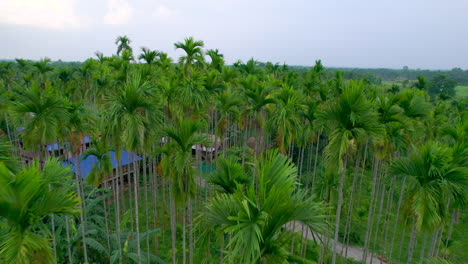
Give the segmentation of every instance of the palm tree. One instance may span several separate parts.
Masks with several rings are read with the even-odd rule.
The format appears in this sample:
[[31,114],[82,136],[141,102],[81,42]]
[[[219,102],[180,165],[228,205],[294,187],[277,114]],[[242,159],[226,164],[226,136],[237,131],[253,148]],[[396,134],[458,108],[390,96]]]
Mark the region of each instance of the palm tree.
[[227,128],[228,130],[231,124],[228,122],[233,119],[235,121],[239,117],[240,111],[238,107],[241,103],[239,96],[235,93],[230,90],[232,89],[227,89],[215,95],[215,108],[219,111],[220,117],[219,115],[219,120],[216,126],[216,135],[219,139],[222,145]]
[[371,104],[365,97],[363,91],[362,83],[349,82],[344,88],[343,92],[338,98],[325,106],[325,109],[317,114],[319,122],[325,125],[329,132],[329,142],[325,149],[325,161],[326,165],[334,168],[338,167],[341,172],[338,191],[338,197],[336,214],[335,231],[333,245],[332,263],[336,263],[336,247],[338,240],[341,212],[343,197],[343,188],[349,154],[355,149],[358,144],[369,138],[375,137],[381,133],[382,128],[378,121],[378,117]]
[[294,90],[292,86],[286,86],[278,92],[274,98],[276,103],[273,111],[267,123],[267,127],[271,130],[276,130],[277,139],[276,137],[277,145],[281,153],[286,154],[287,150],[295,137],[299,127],[302,125],[302,120],[301,116],[305,106],[302,103],[302,99],[299,93]]
[[174,44],[176,49],[182,49],[185,53],[185,55],[179,58],[179,62],[183,68],[186,76],[190,78],[193,66],[197,66],[200,67],[204,63],[202,47],[203,48],[205,42],[195,40],[192,36],[184,39],[184,42],[178,42]]
[[39,148],[41,152],[45,151],[45,144],[50,144],[58,141],[61,135],[60,131],[61,125],[65,124],[69,118],[69,114],[67,106],[67,101],[62,97],[50,86],[46,86],[42,91],[38,86],[33,84],[30,88],[20,93],[16,102],[11,112],[18,122],[20,126],[24,128],[20,133],[22,136],[24,145],[35,150]]
[[223,193],[216,196],[208,202],[207,210],[200,218],[199,228],[207,234],[211,232],[226,233],[232,237],[228,245],[231,249],[231,253],[225,257],[229,263],[289,263],[306,262],[305,260],[287,250],[293,231],[286,229],[285,225],[296,222],[306,225],[312,232],[312,234],[324,231],[325,224],[323,212],[323,205],[314,201],[304,190],[297,188],[297,171],[291,160],[275,151],[269,151],[257,161],[256,168],[259,180],[257,193],[252,183],[244,190],[238,189],[233,193]]
[[191,199],[196,195],[196,184],[194,176],[194,170],[192,166],[193,159],[192,154],[192,146],[198,146],[207,143],[206,136],[199,133],[202,127],[201,122],[190,119],[182,119],[176,122],[174,126],[164,128],[162,134],[166,139],[170,139],[165,146],[165,152],[167,155],[161,160],[164,175],[171,180],[172,192],[170,204],[171,208],[172,262],[176,264],[176,249],[175,244],[176,240],[175,220],[176,222],[175,201],[187,206],[188,211],[189,245],[189,262],[192,263],[193,256],[192,225],[192,204]]
[[125,50],[130,51],[131,53],[132,49],[130,46],[131,40],[127,37],[129,36],[123,35],[125,36],[118,36],[116,39],[115,44],[118,45],[117,50],[117,55],[119,55]]
[[156,60],[156,59],[159,54],[159,52],[155,50],[151,50],[147,48],[143,47],[141,49],[142,53],[139,55],[138,59],[140,60],[144,60],[148,65],[153,64]]
[[219,53],[219,50],[217,49],[209,49],[211,50],[207,50],[206,53],[210,58],[211,60],[210,67],[218,71],[219,72],[221,72],[224,66],[224,55]]
[[108,108],[107,119],[110,123],[110,132],[117,136],[116,139],[122,142],[120,146],[124,146],[133,152],[133,158],[134,198],[135,205],[137,246],[138,261],[141,261],[141,256],[139,240],[139,218],[138,195],[138,172],[135,153],[139,151],[144,151],[147,146],[149,136],[153,135],[155,127],[161,122],[161,113],[156,104],[152,92],[152,88],[149,83],[141,81],[141,76],[137,74],[129,75],[123,88],[115,92],[109,99],[107,104]]
[[[80,159],[79,157],[83,150],[82,141],[83,143],[84,133],[91,131],[94,123],[94,117],[86,106],[82,103],[73,104],[73,103],[68,106],[69,118],[65,126],[67,137],[69,141],[72,155],[74,159],[74,165],[77,184],[77,192],[83,202],[83,207],[86,207],[84,196],[85,198],[84,189],[81,180],[81,170]],[[83,244],[84,258],[86,263],[88,260],[87,249],[85,235],[85,223],[84,210],[80,210],[81,230]]]
[[53,255],[49,243],[49,233],[45,231],[43,219],[52,214],[61,215],[70,215],[78,213],[79,198],[73,190],[72,174],[69,168],[61,166],[57,160],[50,159],[45,162],[42,172],[37,162],[32,165],[17,172],[10,171],[4,164],[0,162],[0,218],[6,219],[8,233],[2,237],[0,244],[0,260],[5,263],[54,263]]
[[208,182],[216,186],[225,193],[232,194],[241,186],[252,182],[246,174],[243,166],[239,163],[237,158],[233,156],[230,156],[226,158],[221,158],[216,161],[217,170],[212,172],[209,177]]
[[408,253],[407,263],[411,263],[413,255],[415,235],[417,231],[431,231],[439,227],[442,223],[443,218],[448,214],[449,210],[446,205],[447,198],[462,204],[466,204],[466,189],[468,185],[468,181],[466,177],[468,173],[466,167],[459,167],[459,165],[451,161],[449,149],[435,142],[429,142],[419,147],[415,147],[412,152],[407,156],[394,161],[390,168],[392,174],[405,176],[407,180],[408,194],[406,198],[404,211],[407,217],[411,220],[413,225]]

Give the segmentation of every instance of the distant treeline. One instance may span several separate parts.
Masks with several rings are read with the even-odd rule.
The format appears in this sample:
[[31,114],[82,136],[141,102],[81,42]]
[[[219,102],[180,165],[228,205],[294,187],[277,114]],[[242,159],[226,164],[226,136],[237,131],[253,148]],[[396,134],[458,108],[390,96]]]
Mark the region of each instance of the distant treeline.
[[[468,71],[457,67],[450,70],[439,70],[417,69],[411,69],[405,66],[401,69],[375,68],[351,68],[327,67],[326,70],[330,78],[338,71],[342,71],[346,80],[355,79],[365,79],[371,83],[376,84],[382,84],[383,81],[395,81],[416,80],[419,75],[429,80],[438,75],[444,75],[449,79],[456,81],[456,85],[468,85]],[[58,60],[51,62],[51,66],[59,68],[73,68],[82,66],[83,62],[75,61],[70,61],[70,62]],[[294,70],[299,73],[304,73],[308,71],[313,67],[309,66],[294,66],[288,65],[287,67]],[[275,64],[269,63],[259,62],[257,66],[264,67]],[[8,62],[6,61],[16,62],[13,60],[0,60],[0,62]]]

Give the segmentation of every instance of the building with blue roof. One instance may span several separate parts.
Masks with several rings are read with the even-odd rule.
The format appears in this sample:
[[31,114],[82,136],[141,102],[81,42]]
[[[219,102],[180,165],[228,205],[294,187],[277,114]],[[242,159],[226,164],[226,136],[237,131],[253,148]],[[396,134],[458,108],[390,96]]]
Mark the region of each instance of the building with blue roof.
[[[95,166],[99,166],[98,161],[96,156],[91,155],[84,159],[82,158],[85,156],[80,156],[80,176],[83,180],[88,175]],[[134,156],[136,157],[136,161],[142,160],[141,156],[135,155],[131,152],[121,151],[121,155],[120,166],[125,168],[132,164]],[[116,175],[117,161],[115,151],[109,151],[110,158],[114,172],[113,175]],[[64,166],[70,166],[73,172],[75,172],[75,162],[74,158],[71,158],[67,161],[63,161],[62,164]],[[119,171],[126,173],[127,169],[122,169]]]

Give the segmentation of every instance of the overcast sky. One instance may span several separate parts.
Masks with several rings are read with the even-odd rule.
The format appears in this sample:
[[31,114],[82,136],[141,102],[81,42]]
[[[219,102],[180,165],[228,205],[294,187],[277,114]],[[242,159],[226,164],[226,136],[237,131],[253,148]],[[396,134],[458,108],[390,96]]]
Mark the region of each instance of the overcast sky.
[[173,59],[182,54],[174,49],[173,43],[190,36],[203,40],[206,48],[218,48],[225,56],[227,62],[231,63],[239,59],[245,61],[252,57],[260,61],[284,62],[291,65],[312,65],[316,59],[321,59],[325,66],[338,67],[376,67],[401,68],[406,65],[412,68],[449,69],[457,66],[468,70],[468,0],[291,0],[285,1],[241,0],[15,0],[0,0],[0,58],[7,59],[19,58],[38,59],[46,56],[54,60],[82,60],[94,56],[94,52],[99,50],[108,56],[116,52],[115,40],[118,35],[128,35],[132,41],[131,45],[137,53],[142,46],[167,52]]

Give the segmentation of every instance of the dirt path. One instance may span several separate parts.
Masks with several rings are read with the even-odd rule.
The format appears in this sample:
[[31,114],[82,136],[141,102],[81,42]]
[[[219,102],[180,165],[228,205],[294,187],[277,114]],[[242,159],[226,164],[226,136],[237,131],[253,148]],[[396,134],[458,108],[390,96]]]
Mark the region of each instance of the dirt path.
[[[349,258],[353,259],[357,261],[362,261],[362,257],[363,255],[364,249],[359,247],[349,245],[348,247],[347,258]],[[345,245],[339,242],[338,241],[337,248],[337,252],[344,257],[345,253]],[[313,238],[311,231],[306,227],[305,226],[306,234],[306,238],[312,240]],[[302,224],[297,223],[294,228],[294,231],[298,232],[302,232]],[[375,256],[372,259],[372,264],[377,264],[384,263]],[[368,252],[368,257],[367,255],[366,263],[370,264],[371,263],[371,259],[370,252]],[[332,247],[333,243],[333,239],[330,239],[330,247]],[[322,240],[323,240],[324,236],[321,236]],[[317,237],[317,235],[314,236]]]

